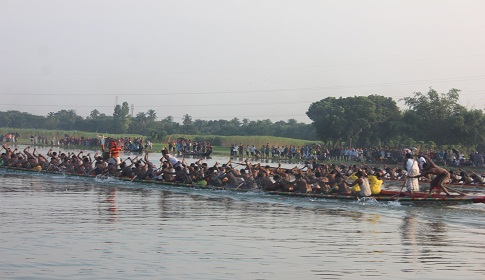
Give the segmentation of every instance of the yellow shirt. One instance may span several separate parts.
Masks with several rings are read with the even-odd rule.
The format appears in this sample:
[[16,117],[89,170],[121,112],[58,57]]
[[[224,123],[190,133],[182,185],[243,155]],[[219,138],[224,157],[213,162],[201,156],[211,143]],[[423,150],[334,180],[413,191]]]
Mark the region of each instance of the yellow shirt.
[[[359,190],[361,190],[359,185],[357,184],[355,185],[351,188],[351,189],[352,192],[357,193],[361,191]],[[355,174],[354,172],[353,174],[348,177],[348,179],[352,180],[354,181],[358,179],[358,178]]]
[[372,194],[379,194],[381,191],[381,187],[383,183],[383,180],[378,179],[375,175],[369,175],[368,178],[369,181]]

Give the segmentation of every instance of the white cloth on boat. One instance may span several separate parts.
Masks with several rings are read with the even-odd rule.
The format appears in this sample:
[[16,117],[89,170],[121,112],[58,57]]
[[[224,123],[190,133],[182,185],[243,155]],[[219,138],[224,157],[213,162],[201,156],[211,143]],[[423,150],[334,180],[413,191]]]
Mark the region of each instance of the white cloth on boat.
[[[408,159],[406,163],[407,172],[407,176],[414,176],[419,175],[420,172],[418,163],[416,160],[412,159]],[[407,191],[419,191],[419,182],[418,178],[408,178],[406,183],[406,187]]]

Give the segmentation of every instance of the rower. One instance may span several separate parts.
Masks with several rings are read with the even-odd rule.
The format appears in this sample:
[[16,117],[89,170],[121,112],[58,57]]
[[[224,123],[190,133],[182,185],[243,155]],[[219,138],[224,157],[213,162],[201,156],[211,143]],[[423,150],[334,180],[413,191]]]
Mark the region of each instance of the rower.
[[181,163],[177,158],[172,155],[166,150],[164,150],[166,149],[162,150],[162,154],[163,158],[164,158],[175,168],[181,165]]
[[364,170],[360,170],[355,174],[357,178],[349,187],[351,188],[356,185],[359,185],[360,189],[361,190],[357,193],[353,193],[356,194],[361,197],[366,197],[371,196],[372,193],[367,175]]
[[378,170],[372,175],[368,175],[368,178],[372,195],[375,195],[380,194],[381,190],[381,187],[383,183],[383,181],[382,179],[384,175],[384,171],[382,170]]
[[423,155],[427,162],[423,164],[424,172],[421,172],[421,174],[414,176],[409,176],[409,178],[417,178],[422,177],[428,175],[437,175],[430,183],[429,195],[431,195],[432,191],[436,188],[445,192],[449,196],[451,196],[447,189],[443,186],[448,182],[450,178],[450,174],[447,170],[442,168],[438,166],[427,156]]

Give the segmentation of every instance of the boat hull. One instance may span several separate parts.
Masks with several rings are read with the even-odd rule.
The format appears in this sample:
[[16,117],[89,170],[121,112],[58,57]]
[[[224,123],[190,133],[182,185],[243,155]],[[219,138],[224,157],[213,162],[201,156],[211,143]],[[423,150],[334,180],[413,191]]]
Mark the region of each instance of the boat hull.
[[[448,206],[479,203],[485,203],[485,196],[453,196],[449,197],[445,195],[435,194],[429,196],[425,193],[419,193],[415,192],[412,197],[404,195],[405,193],[394,191],[383,190],[379,195],[374,195],[370,197],[362,198],[352,195],[327,194],[286,192],[275,191],[263,192],[266,194],[293,197],[304,197],[328,200],[349,201],[356,201],[370,199],[380,202],[387,203],[398,203],[402,205],[425,206]],[[144,184],[172,186],[192,188],[203,189],[210,189],[225,190],[239,192],[248,192],[252,190],[243,190],[235,188],[225,187],[213,187],[211,186],[203,187],[193,184],[185,184],[152,180],[140,180],[129,178],[116,178],[122,181]],[[97,176],[46,171],[44,170],[37,171],[29,169],[9,168],[2,166],[0,168],[6,172],[12,172],[35,173],[63,175],[71,177],[79,177],[96,178]]]
[[363,198],[359,198],[355,196],[351,195],[325,194],[316,194],[285,192],[266,192],[269,194],[289,196],[300,197],[309,197],[322,199],[335,200],[353,201],[365,199],[374,199],[375,201],[387,203],[394,203],[398,202],[402,205],[425,206],[448,206],[479,203],[485,203],[485,196],[455,196],[449,197],[441,195],[433,195],[428,197],[425,193],[420,193],[412,197],[404,196],[400,192],[384,191],[381,194]]

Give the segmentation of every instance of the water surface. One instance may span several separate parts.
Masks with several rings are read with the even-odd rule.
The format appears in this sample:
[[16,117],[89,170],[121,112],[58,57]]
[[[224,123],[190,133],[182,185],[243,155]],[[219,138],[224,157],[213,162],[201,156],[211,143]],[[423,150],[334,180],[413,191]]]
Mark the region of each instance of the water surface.
[[0,170],[0,279],[265,279],[473,279],[483,279],[485,263],[483,241],[485,237],[484,204],[442,208],[413,207],[367,202],[340,202],[317,199],[271,196],[254,193],[236,193],[228,191],[201,190],[108,180],[80,179],[68,178],[58,175],[35,174]]

